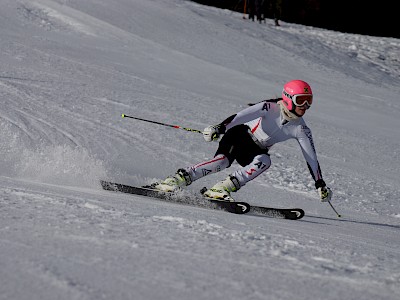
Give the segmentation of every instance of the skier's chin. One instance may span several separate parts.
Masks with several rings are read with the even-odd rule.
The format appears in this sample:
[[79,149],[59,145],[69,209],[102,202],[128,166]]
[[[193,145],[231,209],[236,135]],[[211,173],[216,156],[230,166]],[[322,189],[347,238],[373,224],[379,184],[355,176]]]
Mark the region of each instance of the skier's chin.
[[296,107],[296,111],[295,109],[297,115],[301,117],[306,113],[306,109],[302,107]]

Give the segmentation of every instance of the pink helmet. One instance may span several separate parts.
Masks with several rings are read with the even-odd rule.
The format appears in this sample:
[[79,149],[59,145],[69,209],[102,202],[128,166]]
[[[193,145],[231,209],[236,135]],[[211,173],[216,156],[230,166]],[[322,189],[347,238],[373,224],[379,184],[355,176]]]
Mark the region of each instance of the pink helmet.
[[311,88],[309,84],[304,81],[300,80],[293,80],[288,82],[284,86],[282,93],[283,103],[289,111],[294,112],[296,106],[302,106],[306,104],[311,107],[313,95]]

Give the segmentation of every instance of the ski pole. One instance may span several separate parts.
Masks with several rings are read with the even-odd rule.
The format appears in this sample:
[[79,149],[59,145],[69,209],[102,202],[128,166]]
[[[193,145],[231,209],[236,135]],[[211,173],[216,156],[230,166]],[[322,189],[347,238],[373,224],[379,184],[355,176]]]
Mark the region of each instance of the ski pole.
[[264,102],[273,101],[278,101],[284,99],[282,98],[270,98],[272,99],[267,99],[254,103],[249,103],[246,105],[251,106],[256,105],[256,104]]
[[122,118],[129,118],[134,119],[151,123],[161,125],[178,129],[181,129],[192,132],[201,133],[202,135],[202,131],[195,129],[194,129],[183,127],[176,125],[172,125],[163,123],[150,120],[140,118],[123,114],[122,113]]
[[336,214],[338,218],[339,217],[340,219],[341,216],[336,210],[333,206],[330,201],[327,201],[330,206]]

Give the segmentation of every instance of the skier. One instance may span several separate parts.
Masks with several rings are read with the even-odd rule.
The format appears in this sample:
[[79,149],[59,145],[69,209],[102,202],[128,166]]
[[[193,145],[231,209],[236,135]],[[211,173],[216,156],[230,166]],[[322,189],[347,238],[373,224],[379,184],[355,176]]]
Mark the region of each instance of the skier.
[[269,168],[271,164],[269,150],[274,144],[295,138],[299,144],[322,202],[330,201],[333,193],[323,180],[315,149],[311,132],[302,117],[313,102],[313,94],[309,84],[301,80],[293,80],[286,83],[283,88],[282,98],[271,100],[266,100],[251,106],[229,117],[220,124],[206,127],[203,132],[204,139],[208,142],[217,140],[223,134],[214,158],[199,163],[189,167],[178,169],[175,175],[168,177],[159,183],[153,183],[152,188],[162,191],[170,192],[188,185],[204,176],[218,172],[229,167],[236,160],[241,167],[232,173],[226,178],[204,192],[204,196],[215,199],[232,201],[231,192],[235,192]]

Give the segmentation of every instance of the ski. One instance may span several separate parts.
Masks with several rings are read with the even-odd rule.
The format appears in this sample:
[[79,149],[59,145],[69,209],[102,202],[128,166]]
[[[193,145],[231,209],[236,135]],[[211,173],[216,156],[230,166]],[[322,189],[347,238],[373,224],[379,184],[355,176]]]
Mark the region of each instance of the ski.
[[[251,205],[250,207],[250,211],[249,212],[254,214],[261,215],[278,218],[283,218],[287,219],[296,220],[301,219],[304,215],[305,214],[303,210],[299,208],[277,208],[258,206]],[[200,191],[201,194],[204,194],[205,191],[207,191],[207,187],[203,187]]]
[[[193,197],[187,196],[182,197],[173,193],[169,192],[164,192],[152,189],[149,187],[140,187],[132,186],[106,181],[101,180],[100,182],[103,189],[106,190],[125,193],[138,195],[150,197],[168,201],[173,202],[188,204],[193,203]],[[251,208],[249,204],[245,202],[238,202],[222,201],[201,197],[201,199],[206,200],[214,204],[213,208],[218,208],[226,211],[231,213],[240,214],[244,214],[249,212]],[[200,201],[198,206],[202,206],[201,205]],[[186,200],[192,200],[190,201],[184,201]]]
[[238,202],[222,201],[208,198],[203,196],[196,199],[192,196],[180,196],[173,194],[175,193],[162,192],[146,187],[137,187],[101,180],[100,182],[103,189],[106,190],[131,194],[145,196],[178,203],[188,204],[193,203],[193,200],[198,200],[198,203],[192,205],[201,206],[205,206],[201,200],[206,200],[214,204],[213,208],[218,208],[233,213],[240,214],[244,214],[248,213],[256,215],[261,215],[276,218],[281,218],[293,220],[301,219],[306,214],[301,208],[283,208],[269,207],[250,205],[245,202]]
[[304,210],[303,210],[299,208],[276,208],[259,206],[255,206],[251,205],[250,212],[259,215],[263,215],[271,217],[279,218],[283,218],[293,220],[297,220],[302,218],[305,214]]

